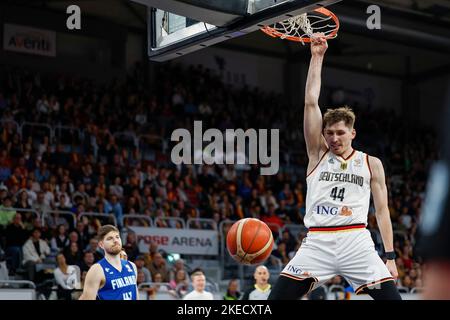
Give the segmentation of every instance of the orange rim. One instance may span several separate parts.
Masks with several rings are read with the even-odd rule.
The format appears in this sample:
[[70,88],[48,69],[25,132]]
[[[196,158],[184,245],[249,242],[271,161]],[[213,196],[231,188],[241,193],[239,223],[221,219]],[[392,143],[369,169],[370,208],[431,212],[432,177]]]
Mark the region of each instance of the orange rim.
[[[268,35],[275,38],[281,38],[288,40],[297,42],[310,43],[311,39],[308,36],[304,37],[290,36],[285,34],[278,31],[274,28],[269,26],[266,26],[260,29]],[[332,32],[325,36],[326,39],[331,39],[336,37],[340,26],[339,20],[337,16],[332,12],[324,7],[321,7],[314,10],[314,11],[324,15],[332,18],[332,19],[336,24],[336,26]]]

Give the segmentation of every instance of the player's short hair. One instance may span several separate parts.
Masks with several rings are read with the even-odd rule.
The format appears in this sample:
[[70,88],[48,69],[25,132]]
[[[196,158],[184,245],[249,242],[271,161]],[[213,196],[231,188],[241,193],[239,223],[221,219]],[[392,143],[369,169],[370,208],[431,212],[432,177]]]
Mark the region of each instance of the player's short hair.
[[201,276],[203,275],[204,277],[204,272],[200,270],[198,270],[196,271],[191,274],[191,278],[192,280],[197,276]]
[[345,125],[350,128],[353,128],[355,121],[356,118],[354,113],[352,109],[346,106],[334,109],[327,109],[323,117],[323,126],[324,128],[330,125],[332,125],[341,121],[344,121]]
[[109,232],[114,231],[119,233],[119,231],[115,226],[111,225],[103,225],[105,226],[101,226],[98,231],[98,238],[99,240],[103,240],[104,238]]

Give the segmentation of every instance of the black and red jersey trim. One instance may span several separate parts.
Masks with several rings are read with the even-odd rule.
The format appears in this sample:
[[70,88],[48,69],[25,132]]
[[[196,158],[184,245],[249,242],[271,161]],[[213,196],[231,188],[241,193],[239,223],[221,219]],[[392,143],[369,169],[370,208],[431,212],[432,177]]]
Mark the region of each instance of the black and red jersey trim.
[[319,231],[322,232],[329,232],[354,229],[359,229],[366,228],[365,224],[351,224],[353,225],[335,226],[313,227],[311,227],[307,230],[310,232],[315,232]]

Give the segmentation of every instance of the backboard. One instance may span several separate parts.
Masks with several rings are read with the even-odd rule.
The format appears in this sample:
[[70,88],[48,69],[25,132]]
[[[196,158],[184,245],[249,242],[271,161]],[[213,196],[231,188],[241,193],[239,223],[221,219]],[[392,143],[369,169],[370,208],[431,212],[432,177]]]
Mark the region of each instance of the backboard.
[[342,0],[130,0],[146,5],[148,9],[148,54],[151,61],[166,61],[221,42],[233,38],[238,37],[257,30],[264,26],[269,25],[293,16],[312,11],[317,8],[331,5]]

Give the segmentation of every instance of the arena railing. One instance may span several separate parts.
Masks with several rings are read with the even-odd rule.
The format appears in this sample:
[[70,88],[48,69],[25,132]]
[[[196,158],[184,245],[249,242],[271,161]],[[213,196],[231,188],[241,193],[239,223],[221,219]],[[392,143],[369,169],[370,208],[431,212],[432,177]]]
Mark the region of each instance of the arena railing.
[[423,292],[424,288],[420,287],[415,287],[411,289],[409,293],[414,294],[419,294]]
[[[146,134],[140,134],[142,135],[138,135],[137,140],[138,138],[138,145],[142,153],[142,151],[148,146],[152,146],[156,144],[157,143],[159,143],[159,146],[162,153],[166,153],[168,146],[168,142],[167,144],[166,140],[161,137],[156,135]],[[152,149],[154,148],[150,148],[148,149]]]
[[8,120],[2,119],[1,121],[0,119],[0,123],[2,127],[5,127],[6,124],[11,124],[15,126],[16,127],[16,131],[21,137],[22,135],[21,128],[19,124],[16,121],[12,120]]
[[[326,293],[327,300],[340,300],[345,299],[345,287],[341,285],[332,285],[327,288]],[[339,293],[343,295],[340,297],[339,298]]]
[[45,123],[41,123],[29,122],[26,121],[22,123],[20,127],[22,139],[24,135],[24,128],[26,127],[30,127],[33,129],[39,128],[43,128],[48,129],[49,133],[49,144],[53,144],[52,143],[54,140],[54,133],[53,128],[49,125]]
[[[0,300],[36,300],[36,285],[32,281],[24,280],[0,280]],[[28,286],[28,288],[19,288],[24,285]]]
[[117,141],[117,140],[121,141],[120,140],[121,137],[125,137],[132,141],[133,145],[137,148],[139,147],[139,143],[138,138],[135,133],[131,132],[127,132],[119,131],[121,132],[116,132],[112,134],[113,136],[116,140],[116,143],[119,147],[119,145],[124,146]]
[[[297,169],[294,171],[298,171],[298,173],[302,173],[298,170],[302,169],[306,169],[304,165],[305,164],[299,164],[299,159],[303,159],[305,157],[306,153],[305,151],[301,149],[295,150],[291,150],[284,148],[280,148],[280,154],[285,156],[280,158],[281,163],[282,167],[289,169]],[[288,170],[291,171],[293,170]]]
[[[38,210],[32,209],[14,208],[16,207],[6,208],[5,207],[0,210],[5,211],[14,211],[17,213],[32,213],[34,214],[34,218],[42,221],[41,218],[41,216]],[[22,218],[23,220],[23,215]]]
[[224,220],[219,223],[219,235],[220,247],[219,251],[222,268],[226,268],[226,257],[228,256],[226,246],[226,233],[236,221],[237,220],[230,220],[226,219],[228,220]]
[[[83,130],[80,129],[75,127],[59,125],[56,125],[52,127],[53,131],[53,136],[58,140],[57,142],[62,144],[64,145],[68,145],[60,140],[64,140],[63,137],[63,133],[64,131],[68,131],[70,137],[73,139],[74,133],[76,132],[78,136],[78,141],[81,145],[84,134]],[[71,143],[70,141],[70,145],[73,145],[72,141]]]
[[64,219],[68,220],[67,221],[70,227],[75,228],[76,226],[76,220],[77,222],[76,216],[73,212],[69,211],[50,210],[52,211],[49,211],[43,212],[42,217],[42,224],[48,226],[49,226],[48,221],[49,218],[50,220],[50,217],[56,217],[56,215],[65,217],[69,217]]
[[345,287],[341,285],[332,285],[328,287],[328,292],[331,293],[337,292],[340,291],[344,292],[345,291]]
[[[177,217],[155,217],[154,220],[154,226],[157,227],[158,227],[158,223],[159,221],[163,222],[167,222],[170,223],[171,221],[175,223],[175,227],[178,221],[179,222],[183,230],[184,229],[186,228],[185,220],[181,218]],[[170,227],[168,228],[176,228],[174,227],[168,226]]]
[[326,296],[328,295],[329,291],[329,290],[328,286],[324,285],[322,287],[324,291]]
[[[217,230],[217,224],[213,219],[203,218],[188,218],[186,222],[187,229],[192,229],[211,230]],[[205,228],[201,226],[204,225],[204,224],[212,226],[210,227],[212,228]],[[193,224],[199,224],[200,226],[199,228],[196,227],[192,227]]]
[[106,219],[106,218],[110,219],[110,221],[106,223],[111,223],[112,220],[113,225],[117,227],[118,226],[116,217],[112,214],[101,213],[91,212],[85,212],[78,215],[78,220],[81,221],[83,217],[87,217],[89,220],[89,216],[91,218],[96,218],[94,217],[101,218]]
[[397,285],[397,288],[400,293],[410,293],[410,289],[408,287],[400,286],[402,285]]
[[153,220],[149,217],[145,215],[139,214],[124,214],[122,217],[121,221],[123,226],[128,226],[127,221],[132,219],[135,220],[143,220],[147,222],[148,224],[147,226],[143,225],[141,226],[150,227],[154,227],[154,225]]

